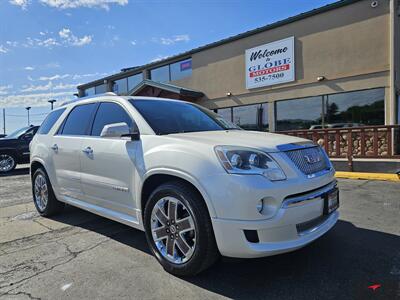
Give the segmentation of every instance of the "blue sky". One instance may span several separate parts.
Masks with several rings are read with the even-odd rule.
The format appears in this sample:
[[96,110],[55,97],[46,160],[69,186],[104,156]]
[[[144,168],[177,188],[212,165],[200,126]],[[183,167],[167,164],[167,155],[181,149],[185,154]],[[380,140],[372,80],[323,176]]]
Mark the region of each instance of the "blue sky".
[[[60,102],[72,98],[77,85],[117,72],[122,68],[140,65],[169,56],[301,13],[336,1],[332,0],[266,0],[262,1],[250,0],[188,0],[184,1],[146,0],[0,0],[0,108],[6,108],[6,128],[8,133],[27,124],[26,111],[24,107],[31,106],[31,123],[39,125],[50,109],[47,100],[54,98]],[[0,132],[3,132],[2,111],[0,111]]]

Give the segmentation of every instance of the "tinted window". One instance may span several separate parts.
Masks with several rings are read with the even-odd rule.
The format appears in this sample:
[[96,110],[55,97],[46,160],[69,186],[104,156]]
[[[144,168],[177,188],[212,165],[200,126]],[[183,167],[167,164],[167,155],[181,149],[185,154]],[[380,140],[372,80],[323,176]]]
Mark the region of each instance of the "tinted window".
[[153,68],[150,72],[151,80],[158,82],[168,82],[170,79],[169,69],[169,65],[167,65],[165,66],[154,69]]
[[105,84],[101,84],[103,85],[99,85],[95,87],[95,94],[99,94],[106,93],[107,91],[107,85]]
[[189,59],[177,62],[170,65],[171,80],[173,81],[175,80],[179,80],[183,78],[191,76],[192,72],[192,60],[190,59]]
[[123,79],[116,80],[113,85],[113,92],[117,93],[118,94],[126,94],[128,90],[128,85],[127,78],[121,78]]
[[76,107],[71,111],[66,120],[63,127],[62,135],[87,135],[89,125],[96,106],[95,102],[90,104],[82,105]]
[[38,134],[47,134],[61,115],[65,110],[65,108],[63,109],[59,109],[52,112],[48,115],[41,125],[38,131]]
[[284,130],[305,129],[309,129],[313,125],[322,125],[322,102],[323,97],[313,97],[281,101],[276,101],[277,129],[278,131]]
[[143,116],[155,132],[157,134],[165,134],[191,132],[207,131],[233,129],[241,129],[218,115],[202,107],[184,102],[176,101],[150,100],[129,100],[132,104]]
[[345,124],[348,126],[356,126],[360,124],[367,125],[384,125],[384,98],[385,96],[383,87],[380,89],[375,89],[360,91],[328,95],[325,98],[325,122],[332,126]]
[[128,77],[128,91],[132,90],[135,87],[143,80],[143,75],[141,72],[140,74],[136,74],[132,76]]
[[86,89],[84,94],[86,95],[84,96],[91,96],[95,94],[95,88],[94,87]]
[[132,120],[125,110],[119,105],[114,103],[101,103],[96,115],[93,125],[91,136],[100,136],[101,132],[105,125],[124,122],[131,128],[134,126]]

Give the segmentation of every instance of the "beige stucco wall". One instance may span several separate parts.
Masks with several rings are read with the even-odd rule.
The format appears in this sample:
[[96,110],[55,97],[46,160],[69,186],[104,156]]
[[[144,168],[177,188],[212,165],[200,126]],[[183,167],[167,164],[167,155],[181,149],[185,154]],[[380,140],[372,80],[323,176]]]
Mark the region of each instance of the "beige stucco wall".
[[[223,107],[301,97],[377,87],[384,87],[389,88],[389,37],[389,0],[381,0],[377,8],[372,8],[367,0],[323,13],[220,46],[193,54],[192,59],[193,73],[191,77],[172,83],[202,91],[207,96],[199,103],[211,108]],[[295,36],[296,81],[268,87],[247,90],[245,86],[245,61],[244,54],[246,49],[285,38]],[[320,82],[316,81],[317,76],[325,76],[327,80]],[[226,92],[231,92],[233,96],[227,97]]]

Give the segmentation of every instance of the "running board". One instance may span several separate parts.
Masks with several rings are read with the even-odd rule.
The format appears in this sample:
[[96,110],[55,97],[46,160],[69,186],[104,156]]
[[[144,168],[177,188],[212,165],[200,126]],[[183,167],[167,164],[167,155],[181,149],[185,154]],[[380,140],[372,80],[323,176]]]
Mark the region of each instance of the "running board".
[[126,214],[114,211],[92,204],[66,196],[64,196],[64,202],[71,205],[82,209],[98,215],[124,224],[137,229],[144,230],[142,225],[137,218],[131,215]]

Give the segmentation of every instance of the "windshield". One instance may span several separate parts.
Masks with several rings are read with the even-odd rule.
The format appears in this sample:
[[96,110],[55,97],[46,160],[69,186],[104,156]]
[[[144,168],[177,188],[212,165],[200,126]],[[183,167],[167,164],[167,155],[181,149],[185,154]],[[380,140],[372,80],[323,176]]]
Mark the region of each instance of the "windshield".
[[224,119],[220,116],[207,109],[197,105],[178,101],[154,100],[144,100],[130,100],[130,102],[139,112],[158,135],[163,135],[167,134],[193,132],[226,130],[235,129],[237,130],[241,128]]
[[27,130],[31,127],[24,127],[22,128],[21,128],[6,136],[6,138],[17,138]]

